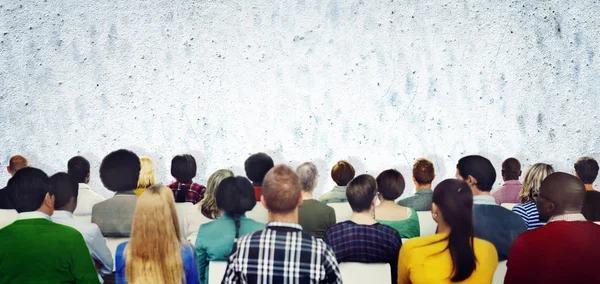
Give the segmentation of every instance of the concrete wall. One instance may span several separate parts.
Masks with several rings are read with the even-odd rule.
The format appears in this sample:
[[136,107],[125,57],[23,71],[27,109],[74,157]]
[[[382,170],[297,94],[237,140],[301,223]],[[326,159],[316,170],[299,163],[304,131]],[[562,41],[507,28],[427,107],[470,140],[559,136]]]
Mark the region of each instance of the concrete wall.
[[[505,157],[516,156],[527,166],[535,162],[550,162],[563,171],[571,172],[574,159],[584,154],[600,158],[598,128],[600,57],[599,1],[583,0],[566,4],[562,1],[348,1],[334,0],[254,1],[96,1],[52,0],[0,1],[0,166],[5,167],[11,154],[20,153],[30,157],[32,164],[52,173],[66,169],[67,160],[78,153],[89,158],[93,165],[92,187],[108,196],[98,178],[98,166],[103,156],[114,149],[127,148],[155,159],[161,182],[170,182],[169,165],[172,155],[191,151],[199,161],[198,178],[202,183],[217,168],[231,168],[243,176],[243,162],[250,152],[267,151],[279,162],[295,166],[308,159],[316,162],[321,171],[319,192],[330,190],[329,169],[338,159],[350,159],[360,171],[376,175],[380,171],[394,166],[409,178],[413,159],[426,156],[434,161],[440,178],[454,177],[456,161],[463,155],[478,153],[488,156],[498,167]],[[8,174],[2,174],[0,184],[7,182]]]

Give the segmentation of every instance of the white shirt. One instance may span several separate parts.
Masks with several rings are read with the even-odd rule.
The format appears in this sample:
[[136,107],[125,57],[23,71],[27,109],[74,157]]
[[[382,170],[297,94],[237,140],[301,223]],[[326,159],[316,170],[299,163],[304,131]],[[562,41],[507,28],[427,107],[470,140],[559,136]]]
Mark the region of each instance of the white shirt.
[[2,228],[14,222],[17,218],[18,214],[16,210],[12,209],[0,209],[0,228]]
[[49,218],[51,217],[46,214],[42,212],[38,211],[33,211],[29,212],[25,212],[19,213],[18,214],[17,220],[23,220],[30,219],[43,218],[48,220],[52,220]]
[[201,202],[193,206],[188,209],[188,213],[184,219],[184,228],[183,230],[184,236],[193,246],[195,243],[200,225],[213,221],[212,219],[208,218],[202,214],[199,207]]
[[113,269],[113,260],[112,255],[100,230],[96,224],[82,222],[74,219],[72,212],[61,210],[56,210],[50,219],[56,223],[68,226],[73,228],[80,232],[82,235],[93,259],[102,262],[102,267],[100,270],[100,274],[105,275],[112,273]]
[[92,213],[92,209],[94,205],[105,200],[105,198],[93,191],[91,189],[87,184],[83,183],[79,183],[78,197],[77,202],[77,206],[73,214],[79,216],[90,216]]

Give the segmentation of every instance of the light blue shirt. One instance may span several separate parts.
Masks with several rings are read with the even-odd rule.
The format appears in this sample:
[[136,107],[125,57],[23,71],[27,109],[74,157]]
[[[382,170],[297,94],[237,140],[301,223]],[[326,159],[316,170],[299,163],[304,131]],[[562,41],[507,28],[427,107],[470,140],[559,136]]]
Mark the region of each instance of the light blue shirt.
[[329,192],[325,193],[320,197],[319,201],[323,202],[324,204],[333,203],[342,203],[347,202],[346,190],[346,186],[337,186],[337,185]]
[[473,197],[474,204],[481,205],[498,205],[494,197],[490,195],[478,195]]
[[100,230],[96,224],[82,222],[74,219],[72,212],[61,210],[56,210],[51,219],[53,222],[71,227],[75,229],[81,233],[90,252],[92,259],[102,262],[102,267],[99,272],[102,275],[107,275],[112,273],[113,269],[113,262],[112,255]]

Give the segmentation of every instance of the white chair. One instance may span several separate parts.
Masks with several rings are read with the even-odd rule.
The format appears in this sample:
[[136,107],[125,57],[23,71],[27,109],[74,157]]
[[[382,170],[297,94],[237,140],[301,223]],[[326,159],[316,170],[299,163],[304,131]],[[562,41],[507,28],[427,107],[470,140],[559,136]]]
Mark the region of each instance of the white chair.
[[346,221],[351,219],[352,213],[352,209],[349,204],[349,203],[345,202],[343,203],[328,203],[327,205],[333,208],[335,212],[336,218],[336,222],[339,223]]
[[437,224],[434,220],[430,211],[417,211],[420,227],[420,235],[421,237],[428,236],[435,234],[435,233],[437,229]]
[[519,203],[502,203],[501,206],[509,210],[513,210],[511,209],[516,206]]
[[17,211],[12,209],[0,209],[0,228],[2,228],[12,223],[17,219],[18,215]]
[[250,218],[258,222],[266,224],[268,223],[268,212],[266,208],[259,202],[257,202],[253,209],[250,211],[246,212],[246,217]]
[[596,224],[600,225],[600,222],[593,222]]
[[212,261],[209,263],[208,284],[220,284],[226,271],[227,262],[225,261]]
[[349,262],[339,263],[339,268],[342,278],[343,282],[346,284],[353,284],[376,283],[386,284],[391,282],[391,274],[390,265],[386,263],[367,263]]
[[73,215],[73,218],[76,220],[81,221],[79,222],[91,223],[91,215]]
[[504,280],[507,269],[507,261],[502,261],[498,263],[498,264],[493,277],[492,284],[500,284],[504,283]]
[[116,266],[115,260],[116,250],[119,244],[129,241],[129,238],[115,238],[105,237],[105,238],[107,245],[107,246],[111,252],[113,259],[114,263],[113,263],[115,268]]
[[189,202],[182,202],[180,203],[175,203],[175,207],[176,209],[179,222],[180,230],[183,236],[185,236],[186,235],[185,230],[185,226],[184,219],[188,212],[189,208],[193,206],[193,204]]

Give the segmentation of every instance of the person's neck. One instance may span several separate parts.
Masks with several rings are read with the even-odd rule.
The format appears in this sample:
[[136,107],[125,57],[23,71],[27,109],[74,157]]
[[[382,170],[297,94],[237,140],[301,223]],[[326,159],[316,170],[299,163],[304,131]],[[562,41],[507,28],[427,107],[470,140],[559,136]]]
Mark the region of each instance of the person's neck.
[[313,196],[313,192],[311,191],[303,191],[302,194],[302,199],[305,200],[309,200],[314,198]]
[[431,189],[431,184],[416,184],[416,191],[426,189]]
[[373,217],[373,213],[372,212],[373,208],[369,209],[371,210],[368,210],[360,212],[353,212],[351,217],[350,220],[351,221],[357,224],[366,225],[371,225],[377,223]]
[[380,198],[380,204],[376,207],[386,207],[397,206],[395,202],[396,201],[390,200],[386,200],[382,198],[381,200]]
[[292,211],[287,213],[277,213],[270,211],[269,210],[268,217],[268,222],[277,222],[298,223],[298,212],[297,208]]
[[437,233],[448,234],[450,233],[451,229],[445,222],[441,221],[442,222],[437,222],[438,226],[437,231]]
[[585,184],[585,187],[586,191],[594,191],[593,184]]
[[55,211],[45,206],[43,206],[37,210],[35,211],[43,213],[49,216],[53,216],[52,215],[54,212]]
[[477,189],[479,188],[473,187],[472,186],[472,191],[474,196],[491,196],[491,192],[489,191],[484,191]]

